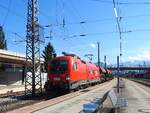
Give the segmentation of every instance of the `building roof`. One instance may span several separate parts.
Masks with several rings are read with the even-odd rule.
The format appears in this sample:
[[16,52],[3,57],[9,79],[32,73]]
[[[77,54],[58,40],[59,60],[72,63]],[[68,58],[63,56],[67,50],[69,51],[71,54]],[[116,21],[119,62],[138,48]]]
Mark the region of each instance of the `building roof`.
[[[17,63],[21,64],[25,64],[26,60],[26,55],[24,55],[20,53],[10,51],[6,50],[4,50],[0,49],[0,62],[7,63],[12,63],[19,64]],[[45,59],[41,58],[41,62],[44,62],[44,60]]]

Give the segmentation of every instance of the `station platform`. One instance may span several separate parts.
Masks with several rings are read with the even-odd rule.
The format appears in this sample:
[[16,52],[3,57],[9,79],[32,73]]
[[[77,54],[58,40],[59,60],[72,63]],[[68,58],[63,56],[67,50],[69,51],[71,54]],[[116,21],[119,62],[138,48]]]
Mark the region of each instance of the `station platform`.
[[24,91],[25,90],[25,86],[23,85],[6,85],[8,86],[4,85],[0,85],[0,95],[3,94],[5,94],[11,92],[17,92]]
[[9,113],[32,113],[30,112],[35,113],[78,113],[82,111],[83,109],[83,104],[85,104],[92,101],[94,99],[98,98],[102,98],[102,97],[106,92],[110,90],[114,87],[116,83],[116,79],[109,81],[95,86],[91,87],[78,91],[71,93],[55,98],[38,103],[28,106],[15,110],[8,112]]
[[124,108],[120,109],[120,111],[118,112],[123,113],[150,113],[150,87],[145,86],[135,82],[125,79],[123,79],[125,82],[125,87],[124,89],[120,89],[120,94],[121,92],[122,97],[126,98],[128,102],[128,106]]
[[[62,96],[48,100],[28,106],[23,107],[9,112],[8,113],[52,113],[82,113],[83,108],[83,104],[85,104],[92,101],[94,99],[98,98],[102,98],[102,97],[106,92],[111,90],[114,89],[116,90],[116,86],[117,80],[115,79],[108,82],[97,85],[93,87],[82,90]],[[120,93],[118,94],[122,97],[127,99],[128,103],[127,107],[123,107],[119,109],[118,108],[118,113],[150,113],[150,88],[133,81],[125,79],[123,79],[121,80],[125,83],[125,87],[124,88],[120,88]],[[113,107],[111,100],[108,96],[105,102],[104,100],[103,107],[105,109],[112,109]],[[103,112],[102,110],[102,113],[116,113],[114,112]]]

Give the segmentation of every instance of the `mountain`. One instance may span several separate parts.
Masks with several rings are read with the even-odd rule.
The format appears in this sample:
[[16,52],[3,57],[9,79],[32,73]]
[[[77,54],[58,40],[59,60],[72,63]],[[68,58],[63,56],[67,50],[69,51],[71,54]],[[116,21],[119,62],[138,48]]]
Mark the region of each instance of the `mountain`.
[[[150,61],[138,61],[134,60],[136,61],[129,61],[121,63],[120,66],[127,67],[140,67],[138,66],[144,67],[142,66],[150,67]],[[110,64],[112,65],[107,65],[107,67],[117,67],[117,64]],[[100,63],[103,68],[105,64],[102,62]],[[94,63],[97,65],[98,65],[98,63]]]
[[125,62],[123,64],[123,66],[131,67],[135,66],[133,67],[136,67],[143,66],[141,67],[145,66],[143,67],[147,66],[145,67],[150,66],[150,61],[135,61],[137,60],[130,62],[131,61]]

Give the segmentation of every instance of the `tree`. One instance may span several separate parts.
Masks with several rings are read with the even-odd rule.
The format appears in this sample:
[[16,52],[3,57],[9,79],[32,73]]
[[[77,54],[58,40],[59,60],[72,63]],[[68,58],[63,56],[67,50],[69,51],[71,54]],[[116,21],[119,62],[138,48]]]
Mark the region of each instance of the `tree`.
[[3,29],[2,25],[1,27],[0,25],[0,49],[4,49],[7,50],[7,43],[5,39],[5,35]]
[[48,72],[48,65],[49,61],[51,61],[56,55],[55,51],[53,47],[50,42],[45,46],[45,48],[42,55],[44,59],[45,60],[44,65],[46,72]]

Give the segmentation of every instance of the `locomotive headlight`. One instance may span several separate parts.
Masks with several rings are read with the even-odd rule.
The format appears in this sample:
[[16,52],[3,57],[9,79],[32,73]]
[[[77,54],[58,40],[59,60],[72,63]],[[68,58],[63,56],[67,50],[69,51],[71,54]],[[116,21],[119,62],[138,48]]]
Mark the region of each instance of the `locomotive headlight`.
[[69,78],[67,75],[66,80],[70,80],[70,76]]

